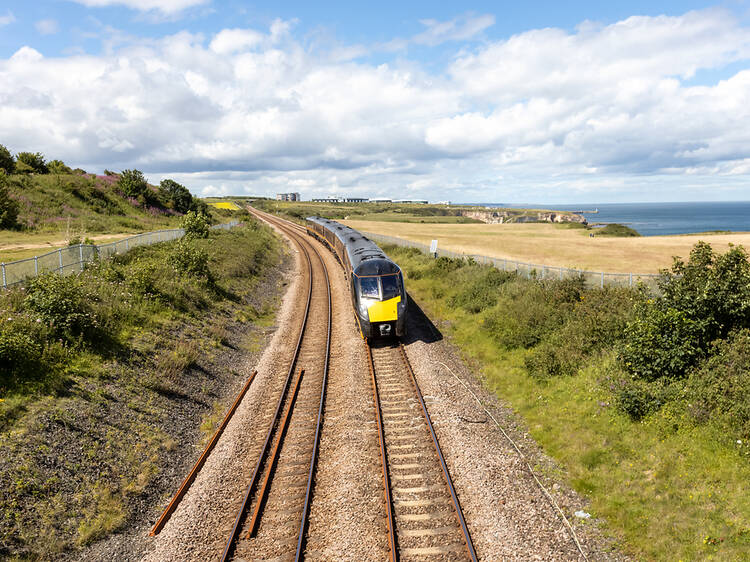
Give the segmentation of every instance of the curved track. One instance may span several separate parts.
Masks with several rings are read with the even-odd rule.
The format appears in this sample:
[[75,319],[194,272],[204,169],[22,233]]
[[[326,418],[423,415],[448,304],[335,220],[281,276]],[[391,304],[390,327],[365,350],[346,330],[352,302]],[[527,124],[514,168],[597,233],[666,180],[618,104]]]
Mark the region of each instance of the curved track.
[[269,411],[266,416],[270,421],[265,441],[260,452],[222,556],[222,561],[233,558],[254,560],[284,558],[300,559],[304,551],[307,520],[312,492],[327,380],[331,329],[331,295],[327,269],[322,258],[311,244],[295,230],[265,215],[263,219],[273,223],[290,237],[300,250],[307,264],[308,302],[295,353],[291,360],[284,385],[273,413]]

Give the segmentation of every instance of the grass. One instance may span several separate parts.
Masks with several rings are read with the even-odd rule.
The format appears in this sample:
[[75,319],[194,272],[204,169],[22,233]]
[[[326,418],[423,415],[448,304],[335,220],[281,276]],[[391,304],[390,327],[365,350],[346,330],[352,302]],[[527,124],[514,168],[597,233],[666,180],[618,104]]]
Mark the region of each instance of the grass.
[[[566,296],[573,286],[550,282],[540,290],[540,283],[507,277],[487,280],[486,267],[461,265],[451,260],[435,261],[411,249],[389,247],[385,249],[406,272],[408,290],[439,328],[457,345],[467,360],[479,367],[484,383],[523,417],[531,435],[559,464],[568,483],[590,501],[585,509],[598,519],[604,530],[616,538],[623,550],[641,560],[745,560],[750,544],[750,496],[744,491],[750,474],[750,449],[711,420],[698,424],[687,414],[690,406],[679,399],[636,423],[615,407],[614,382],[622,376],[612,350],[617,337],[616,323],[599,344],[582,355],[574,349],[586,343],[560,337],[569,321],[590,340],[608,320],[615,320],[628,311],[628,291],[609,292],[589,290]],[[547,342],[554,342],[559,353],[572,353],[578,360],[569,376],[541,376],[530,371],[528,362]],[[534,314],[527,311],[537,307],[538,318],[558,310],[559,319],[546,326],[533,322]],[[510,323],[521,314],[530,314],[524,323]],[[574,312],[582,306],[585,312],[575,320]],[[597,313],[596,321],[586,325],[586,319]]]
[[750,233],[712,234],[644,237],[606,237],[597,235],[592,238],[587,230],[562,224],[466,224],[462,225],[398,223],[352,219],[341,221],[358,230],[399,237],[428,245],[432,239],[438,239],[439,247],[453,251],[553,266],[558,266],[595,271],[634,273],[656,273],[660,270],[671,266],[673,256],[687,256],[697,240],[707,240],[716,251],[723,252],[729,248],[729,244],[741,244],[750,248]]
[[271,230],[250,219],[247,226],[229,231],[212,231],[209,239],[194,241],[195,246],[209,252],[210,279],[177,273],[168,263],[178,244],[164,243],[138,249],[91,267],[78,276],[42,278],[39,282],[0,293],[0,558],[53,559],[63,552],[77,549],[122,527],[134,517],[178,441],[184,445],[186,427],[196,428],[192,443],[200,440],[198,428],[203,417],[210,419],[224,397],[226,380],[234,374],[215,371],[211,360],[229,341],[231,328],[247,337],[256,331],[255,318],[264,326],[272,322],[277,302],[273,294],[257,295],[257,283],[280,261],[281,249]]

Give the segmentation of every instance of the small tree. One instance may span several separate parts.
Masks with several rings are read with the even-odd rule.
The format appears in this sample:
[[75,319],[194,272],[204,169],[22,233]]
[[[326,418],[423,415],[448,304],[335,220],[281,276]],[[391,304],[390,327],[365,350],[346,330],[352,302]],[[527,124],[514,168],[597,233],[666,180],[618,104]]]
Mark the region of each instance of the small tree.
[[148,185],[142,172],[136,169],[131,170],[123,170],[118,181],[118,185],[125,195],[131,197],[137,197],[145,194],[148,188]]
[[[16,155],[17,169],[26,171],[30,168],[33,173],[46,174],[49,172],[44,157],[41,153],[21,152]],[[20,164],[26,165],[22,168]]]
[[8,149],[4,145],[0,145],[0,170],[4,170],[8,174],[14,173],[15,168],[15,161],[12,155]]
[[67,166],[60,160],[53,160],[47,164],[48,169],[50,173],[55,174],[72,174],[71,168]]
[[205,214],[189,211],[183,218],[181,222],[181,227],[185,229],[185,236],[188,238],[207,238],[209,233],[209,222],[208,218]]
[[167,201],[171,201],[173,209],[180,213],[186,213],[193,208],[193,197],[187,188],[171,179],[165,179],[160,182],[160,191]]

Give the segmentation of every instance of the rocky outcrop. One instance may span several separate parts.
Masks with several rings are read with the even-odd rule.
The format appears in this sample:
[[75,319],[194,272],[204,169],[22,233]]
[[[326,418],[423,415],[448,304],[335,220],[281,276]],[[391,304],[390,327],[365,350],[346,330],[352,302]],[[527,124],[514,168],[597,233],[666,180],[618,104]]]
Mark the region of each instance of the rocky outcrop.
[[561,211],[542,211],[523,209],[497,209],[484,211],[474,210],[465,210],[460,211],[461,215],[470,218],[489,224],[536,222],[562,223],[567,222],[587,224],[586,218],[582,215],[574,213]]

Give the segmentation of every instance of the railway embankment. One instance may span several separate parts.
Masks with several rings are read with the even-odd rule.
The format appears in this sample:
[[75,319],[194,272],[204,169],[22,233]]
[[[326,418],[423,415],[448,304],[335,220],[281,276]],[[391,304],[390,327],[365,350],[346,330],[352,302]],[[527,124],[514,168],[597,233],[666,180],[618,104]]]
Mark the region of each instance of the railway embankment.
[[291,257],[267,227],[249,218],[244,226],[230,231],[211,232],[209,237],[143,247],[86,269],[82,274],[63,277],[48,275],[0,294],[0,343],[3,361],[0,365],[0,538],[0,558],[47,559],[135,559],[157,511],[178,483],[249,373],[245,372],[270,337]]
[[718,256],[708,244],[697,244],[686,262],[678,261],[662,279],[660,296],[624,288],[587,289],[575,280],[528,280],[465,260],[429,257],[411,248],[385,247],[386,252],[405,270],[408,289],[442,333],[469,363],[481,371],[484,385],[518,414],[516,432],[535,441],[555,462],[537,464],[543,475],[561,477],[585,499],[583,507],[564,497],[558,500],[567,517],[585,527],[593,523],[614,539],[619,549],[639,559],[744,559],[750,540],[750,510],[744,488],[750,473],[750,418],[747,407],[750,365],[750,316],[740,303],[750,292],[750,262],[741,247]]

